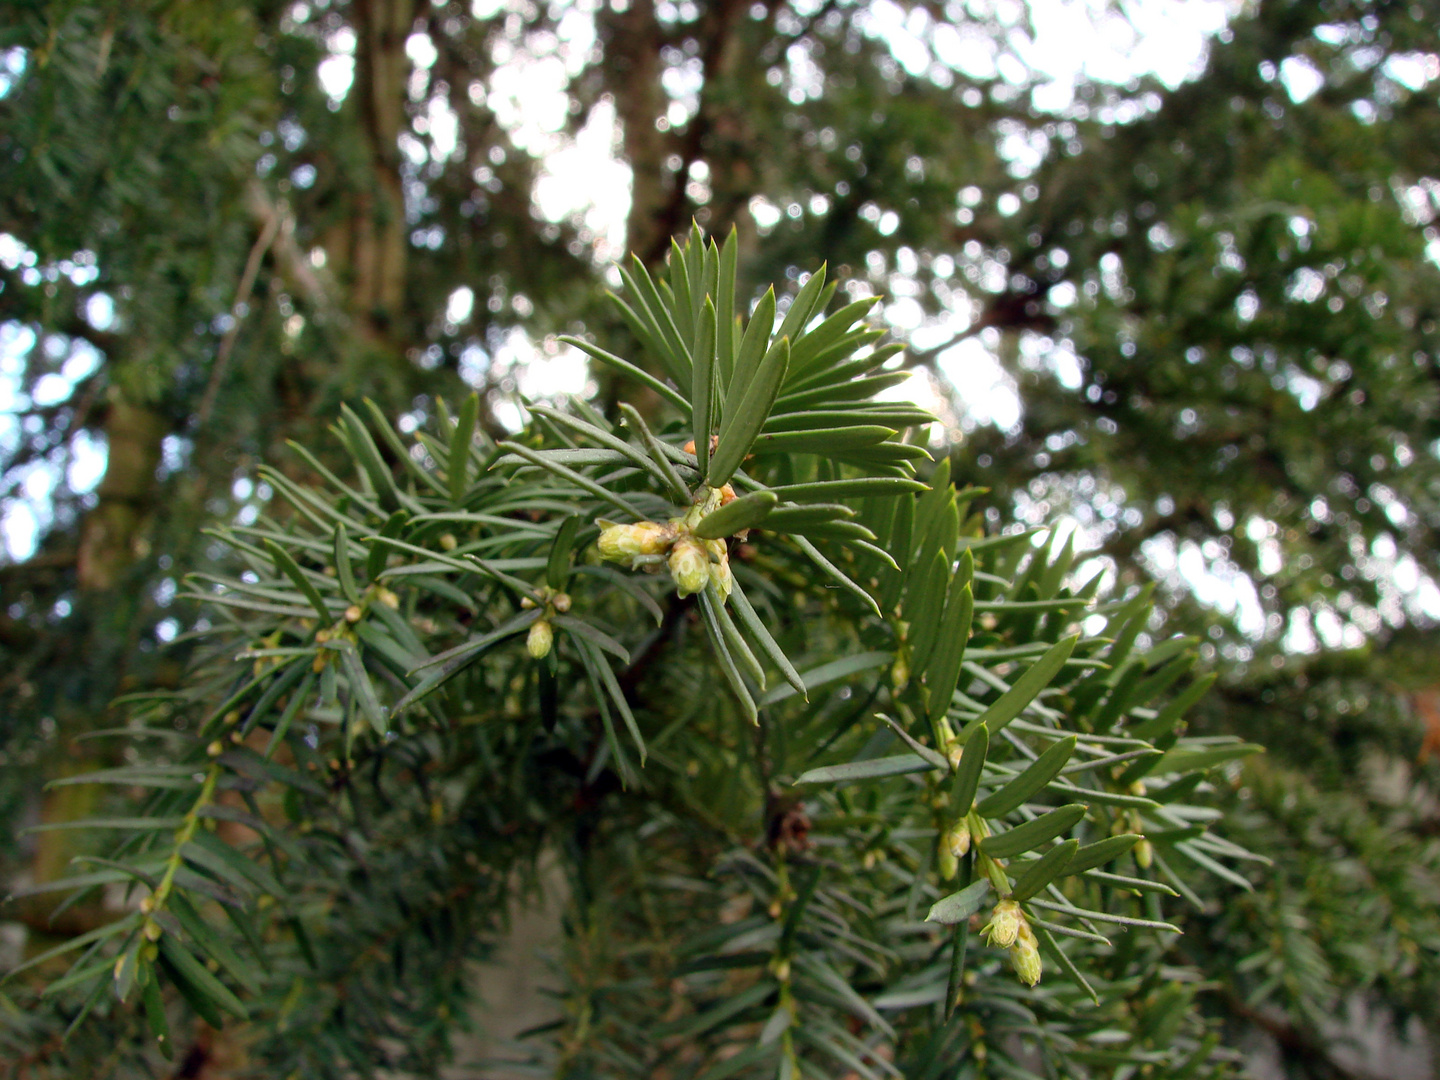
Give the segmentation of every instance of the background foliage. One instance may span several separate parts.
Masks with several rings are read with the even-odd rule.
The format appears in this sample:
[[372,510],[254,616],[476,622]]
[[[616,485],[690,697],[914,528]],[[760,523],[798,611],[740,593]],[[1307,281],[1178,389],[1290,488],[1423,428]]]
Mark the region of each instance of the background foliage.
[[[87,811],[82,786],[36,791],[34,777],[115,761],[68,736],[116,722],[105,710],[117,692],[177,685],[192,646],[158,650],[199,616],[178,591],[175,572],[225,558],[196,527],[213,519],[252,524],[277,489],[254,470],[265,459],[306,485],[317,475],[281,446],[293,437],[335,466],[341,451],[320,434],[341,403],[369,395],[410,426],[433,421],[439,392],[458,400],[461,378],[481,389],[481,428],[505,438],[519,343],[582,330],[626,353],[624,322],[594,301],[605,255],[593,222],[534,213],[545,170],[489,93],[509,58],[566,52],[570,128],[609,107],[634,181],[625,241],[653,267],[692,215],[718,236],[738,225],[742,298],[818,263],[890,296],[881,316],[916,334],[909,356],[962,441],[951,457],[957,479],[989,488],[990,525],[1070,514],[1113,563],[1120,588],[1156,581],[1162,615],[1147,634],[1195,633],[1222,678],[1191,730],[1240,734],[1272,748],[1229,787],[1241,841],[1278,861],[1250,903],[1218,890],[1184,939],[1220,989],[1196,1000],[1239,1032],[1264,1031],[1295,1075],[1363,1074],[1324,1019],[1357,995],[1435,1028],[1435,806],[1423,722],[1436,713],[1425,612],[1433,609],[1435,244],[1433,4],[1257,2],[1239,9],[1193,80],[1117,85],[1083,78],[1069,103],[1045,110],[1044,80],[1015,55],[1031,14],[1019,4],[855,5],[714,4],[488,9],[378,1],[343,5],[11,3],[5,22],[6,91],[0,101],[0,295],[15,419],[3,432],[9,513],[58,474],[35,552],[0,569],[5,740],[7,822],[57,821]],[[6,875],[53,878],[76,849],[45,832],[7,847]],[[1009,429],[978,424],[977,384],[992,357],[1024,403]],[[333,52],[353,56],[354,82],[336,103],[316,76]],[[34,939],[88,928],[16,906]],[[88,488],[74,469],[87,447],[105,449],[105,475]],[[601,408],[629,392],[596,371]],[[957,29],[990,61],[965,59],[949,46]],[[453,150],[438,132],[455,117]]]

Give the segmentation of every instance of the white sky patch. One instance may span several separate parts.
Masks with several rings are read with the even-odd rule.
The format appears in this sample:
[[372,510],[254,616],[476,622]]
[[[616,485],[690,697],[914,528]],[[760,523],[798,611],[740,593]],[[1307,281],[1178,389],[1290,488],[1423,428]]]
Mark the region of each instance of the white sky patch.
[[936,366],[955,390],[962,410],[961,427],[966,430],[985,424],[992,424],[1003,431],[1013,430],[1019,422],[1022,408],[1015,381],[998,360],[994,350],[999,342],[984,340],[997,336],[986,330],[980,336],[968,338],[937,355]]
[[22,379],[26,354],[34,347],[35,335],[31,328],[12,322],[0,324],[0,446],[8,445],[4,440],[5,424],[15,425],[14,413],[28,406],[28,400],[21,392]]
[[590,381],[590,369],[585,354],[570,346],[560,344],[552,339],[546,339],[537,349],[527,335],[525,343],[530,349],[529,357],[515,367],[517,382],[521,393],[530,398],[545,397],[553,398],[571,394],[582,395],[595,386]]
[[446,311],[446,321],[457,325],[467,320],[473,311],[475,295],[472,289],[467,286],[461,286],[452,292],[447,302]]
[[994,10],[995,30],[971,23],[959,25],[934,21],[922,8],[907,11],[889,0],[870,5],[858,20],[862,31],[886,42],[897,62],[913,77],[935,72],[936,65],[975,80],[1001,79],[1015,86],[1033,86],[1033,104],[1042,111],[1063,111],[1073,103],[1077,82],[1088,79],[1120,84],[1151,74],[1172,88],[1201,72],[1205,61],[1210,37],[1222,30],[1243,4],[1238,0],[1151,0],[1127,4],[1119,10],[1105,0],[1029,0],[1029,15],[1033,36],[1021,25],[1019,4]]
[[25,560],[34,553],[37,543],[40,523],[32,506],[27,501],[9,500],[0,507],[0,543],[9,559],[16,562]]
[[[535,212],[544,220],[577,224],[592,235],[594,261],[601,264],[624,256],[624,233],[631,200],[632,173],[620,158],[621,134],[613,101],[606,94],[591,110],[580,130],[573,137],[564,131],[570,118],[570,82],[598,57],[594,15],[596,0],[582,0],[569,6],[553,30],[536,31],[518,42],[498,41],[491,54],[497,66],[486,87],[472,86],[471,94],[484,93],[486,106],[494,113],[515,146],[538,159],[541,167],[532,196]],[[478,1],[471,7],[479,18],[483,9],[493,15],[492,4]]]
[[918,301],[912,297],[902,296],[883,306],[884,321],[896,331],[908,337],[925,324],[925,313]]
[[570,77],[560,57],[551,55],[538,57],[518,56],[498,68],[491,78],[486,103],[517,147],[539,157],[558,149],[559,135],[568,117],[569,98],[567,93]]
[[1201,545],[1187,539],[1177,544],[1173,534],[1165,533],[1146,540],[1141,546],[1141,554],[1156,575],[1175,588],[1190,591],[1200,603],[1234,618],[1240,632],[1253,639],[1259,639],[1267,626],[1254,581],[1228,558],[1217,542],[1208,540]]
[[1394,54],[1387,58],[1382,68],[1386,76],[1413,92],[1423,91],[1430,82],[1440,79],[1440,55],[1433,53],[1415,53]]
[[1291,613],[1288,628],[1280,644],[1286,652],[1294,654],[1308,654],[1318,651],[1319,643],[1312,628],[1308,610],[1298,609]]
[[416,33],[407,38],[405,48],[408,57],[417,68],[430,69],[438,58],[438,52],[431,38],[426,34]]
[[749,199],[748,208],[762,235],[767,234],[779,222],[783,215],[779,207],[762,195],[756,195]]
[[913,22],[905,10],[891,0],[877,0],[857,15],[856,24],[865,34],[885,40],[897,62],[912,76],[919,76],[927,70],[931,61],[931,51],[924,39],[924,32],[929,19],[927,14],[917,8]]
[[42,533],[52,522],[52,493],[60,473],[52,461],[42,460],[33,462],[14,472],[7,478],[15,483],[17,494],[0,504],[0,540],[3,544],[5,553],[11,560],[20,561],[30,557],[35,551]]
[[36,253],[12,234],[0,232],[0,264],[9,270],[15,270],[22,266],[27,267],[35,266],[37,259]]
[[578,220],[595,236],[594,257],[597,262],[611,262],[624,255],[625,227],[631,200],[632,171],[619,160],[620,130],[613,101],[607,96],[592,109],[586,123],[573,139],[563,139],[560,146],[546,156],[535,187],[534,203],[541,216],[550,221]]
[[356,36],[347,26],[328,36],[325,42],[330,54],[318,64],[317,74],[322,90],[330,101],[332,108],[338,108],[348,93],[354,79]]
[[491,403],[496,419],[513,430],[519,430],[526,422],[513,395],[518,394],[527,399],[557,399],[569,394],[582,395],[594,392],[597,388],[590,378],[590,370],[585,354],[550,337],[538,343],[522,328],[516,327],[509,330],[493,358],[477,345],[467,348],[460,357],[460,374],[470,385],[478,387],[486,383],[501,388]]
[[1257,547],[1257,566],[1262,575],[1268,577],[1278,574],[1284,566],[1282,550],[1278,540],[1279,527],[1274,522],[1255,516],[1246,523],[1246,535]]
[[107,443],[102,435],[81,431],[70,442],[71,458],[67,473],[67,483],[72,490],[78,492],[88,492],[98,484],[104,473],[107,457]]
[[[105,469],[106,447],[103,438],[81,433],[71,440],[68,458],[64,449],[53,452],[45,459],[33,462],[9,478],[17,483],[17,495],[0,502],[0,552],[15,562],[30,557],[53,516],[52,493],[63,471],[74,492],[89,492],[99,481]],[[0,324],[0,453],[13,453],[22,438],[17,414],[34,406],[51,406],[70,399],[78,382],[96,371],[103,357],[88,343],[56,336],[46,339],[52,361],[61,359],[60,370],[39,377],[28,396],[20,391],[28,356],[37,345],[34,330],[13,322]]]
[[96,330],[104,332],[114,328],[116,321],[116,312],[113,298],[107,293],[95,293],[85,301],[84,314],[85,318]]
[[1400,625],[1407,617],[1432,621],[1440,620],[1440,588],[1432,576],[1409,554],[1400,554],[1393,538],[1387,533],[1382,533],[1373,540],[1367,557],[1363,552],[1357,563],[1365,577],[1375,581],[1381,596],[1379,607],[1381,616],[1392,625]]
[[1322,88],[1325,80],[1324,75],[1320,70],[1309,58],[1301,56],[1290,56],[1281,62],[1279,77],[1292,101],[1299,104],[1307,100]]
[[940,62],[973,79],[980,80],[993,78],[997,75],[996,60],[998,50],[991,36],[972,24],[957,25],[945,23],[936,26],[932,39],[932,47],[937,58]]
[[455,152],[458,146],[459,118],[444,97],[436,95],[431,97],[427,103],[427,132],[432,145],[434,159],[442,161],[449,159]]
[[1083,371],[1080,360],[1068,340],[1052,344],[1045,354],[1045,359],[1058,382],[1068,390],[1078,390],[1083,382]]
[[0,98],[5,97],[14,87],[28,66],[28,51],[22,47],[16,46],[0,52]]
[[1234,0],[1158,0],[1120,5],[1120,10],[1105,0],[1030,0],[1030,17],[1036,33],[1032,40],[1016,32],[1010,41],[1020,59],[1037,73],[1048,77],[1054,85],[1073,87],[1078,80],[1090,79],[1119,84],[1151,74],[1172,88],[1199,74],[1205,62],[1210,38],[1222,30],[1242,5]]

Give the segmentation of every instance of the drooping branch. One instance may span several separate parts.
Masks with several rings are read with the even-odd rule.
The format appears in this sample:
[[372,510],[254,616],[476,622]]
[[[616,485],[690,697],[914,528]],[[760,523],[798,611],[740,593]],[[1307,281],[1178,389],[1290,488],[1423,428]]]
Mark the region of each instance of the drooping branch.
[[237,289],[231,313],[231,323],[217,349],[205,390],[195,420],[196,428],[205,427],[213,410],[218,393],[224,381],[241,323],[248,308],[251,295],[263,260],[280,231],[281,215],[278,208],[272,205],[262,223],[257,237],[248,255]]

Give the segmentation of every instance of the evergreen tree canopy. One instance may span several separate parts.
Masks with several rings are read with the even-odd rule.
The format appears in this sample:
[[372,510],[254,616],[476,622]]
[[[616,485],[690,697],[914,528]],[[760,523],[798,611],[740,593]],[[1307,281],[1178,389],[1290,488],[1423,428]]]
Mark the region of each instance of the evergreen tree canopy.
[[[905,1075],[975,1067],[1060,1069],[1182,1071],[1217,1020],[1229,1046],[1263,1032],[1297,1077],[1350,1070],[1328,1017],[1355,996],[1436,1030],[1440,873],[1431,754],[1440,740],[1427,620],[1435,613],[1437,4],[1258,0],[1216,34],[1201,68],[1114,84],[1082,74],[1071,96],[1030,63],[1049,8],[997,2],[477,4],[383,0],[236,5],[12,1],[0,32],[0,347],[12,419],[0,431],[6,521],[37,515],[36,546],[0,568],[0,646],[7,825],[140,813],[81,784],[37,791],[41,774],[156,768],[163,833],[136,832],[117,876],[181,843],[246,848],[256,833],[198,827],[204,813],[303,779],[281,805],[249,807],[282,893],[180,854],[196,925],[160,934],[166,949],[216,934],[211,888],[253,894],[255,942],[208,953],[257,1014],[266,1063],[305,1045],[332,1068],[402,1034],[413,1067],[442,1055],[465,947],[482,948],[517,867],[560,844],[574,873],[572,1017],[552,1068],[648,1071],[683,1042],[696,1076],[757,1024],[733,1067],[874,1071],[890,1051]],[[950,828],[932,774],[836,788],[788,784],[811,766],[941,748],[946,736],[928,690],[968,579],[975,618],[948,720],[957,739],[1032,659],[1080,635],[1027,714],[994,735],[986,788],[1070,731],[1081,755],[1134,735],[1183,683],[1190,647],[1217,689],[1193,707],[1188,737],[1268,745],[1241,766],[1166,747],[1156,775],[1215,768],[1161,807],[1097,802],[1059,834],[1087,843],[1132,824],[1181,904],[1135,909],[1187,931],[1062,942],[1102,1001],[1086,1007],[1050,952],[1039,991],[1019,991],[971,941],[977,1021],[946,1025],[934,928],[895,938],[940,887],[928,832]],[[581,559],[605,525],[652,521],[673,559],[691,492],[729,481],[741,499],[712,511],[767,540],[729,545],[736,594],[671,600],[665,580]],[[246,749],[140,751],[74,735],[145,722],[225,725],[237,647],[253,652],[242,725],[279,733],[295,773],[258,775]],[[624,277],[608,268],[621,251],[596,214],[550,212],[558,146],[612,123],[630,184]],[[211,1003],[181,958],[145,959],[141,916],[117,924],[84,895],[51,923],[46,892],[13,904],[36,952],[118,924],[88,966],[128,939],[133,1004],[163,982]],[[505,641],[391,724],[419,661],[509,625],[552,647],[540,662]],[[57,828],[8,846],[0,870],[41,888],[98,846]],[[704,920],[758,935],[731,953],[813,954],[824,969],[705,968]],[[764,332],[758,413],[730,400],[731,309]],[[576,400],[516,400],[530,368],[586,357],[592,384]],[[694,221],[729,246],[734,291],[712,290],[698,239],[674,256]],[[1056,888],[1113,916],[1135,914],[1091,870]],[[830,692],[785,698],[782,655],[799,676],[839,663]],[[513,107],[550,80],[560,107],[535,134]],[[717,313],[713,383],[694,372],[707,295]],[[1141,756],[1075,785],[1125,796]],[[898,531],[905,514],[945,521],[955,505],[957,539]],[[925,420],[902,396],[920,394],[938,467],[898,435]],[[1071,607],[1087,555],[1108,571],[1089,608]],[[1006,538],[1065,517],[1078,546]],[[989,383],[1014,391],[1013,422],[986,423]],[[862,476],[922,495],[799,487]],[[29,1055],[56,1018],[35,1012],[12,1035]],[[353,970],[355,1010],[310,991]],[[649,600],[661,613],[655,660],[634,616]],[[827,349],[807,304],[849,318]],[[119,1028],[82,1024],[72,1050],[83,1057]],[[208,583],[219,577],[239,608],[221,620]],[[694,963],[670,1000],[658,974]],[[1276,860],[1234,873],[1239,848]],[[962,536],[976,551],[972,578],[955,561]],[[443,899],[412,918],[408,893]],[[1019,1043],[976,1032],[1015,1023]],[[527,526],[505,496],[532,500]],[[691,900],[657,900],[666,879]]]

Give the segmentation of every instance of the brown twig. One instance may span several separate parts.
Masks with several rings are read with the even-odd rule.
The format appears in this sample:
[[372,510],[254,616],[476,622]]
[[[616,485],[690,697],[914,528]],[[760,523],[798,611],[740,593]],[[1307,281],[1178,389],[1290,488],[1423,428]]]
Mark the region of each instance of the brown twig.
[[239,282],[231,312],[231,323],[220,343],[196,418],[196,429],[205,427],[212,412],[232,355],[243,317],[246,312],[263,259],[280,231],[282,214],[279,207],[271,204],[267,215],[263,218],[260,233],[251,249]]

